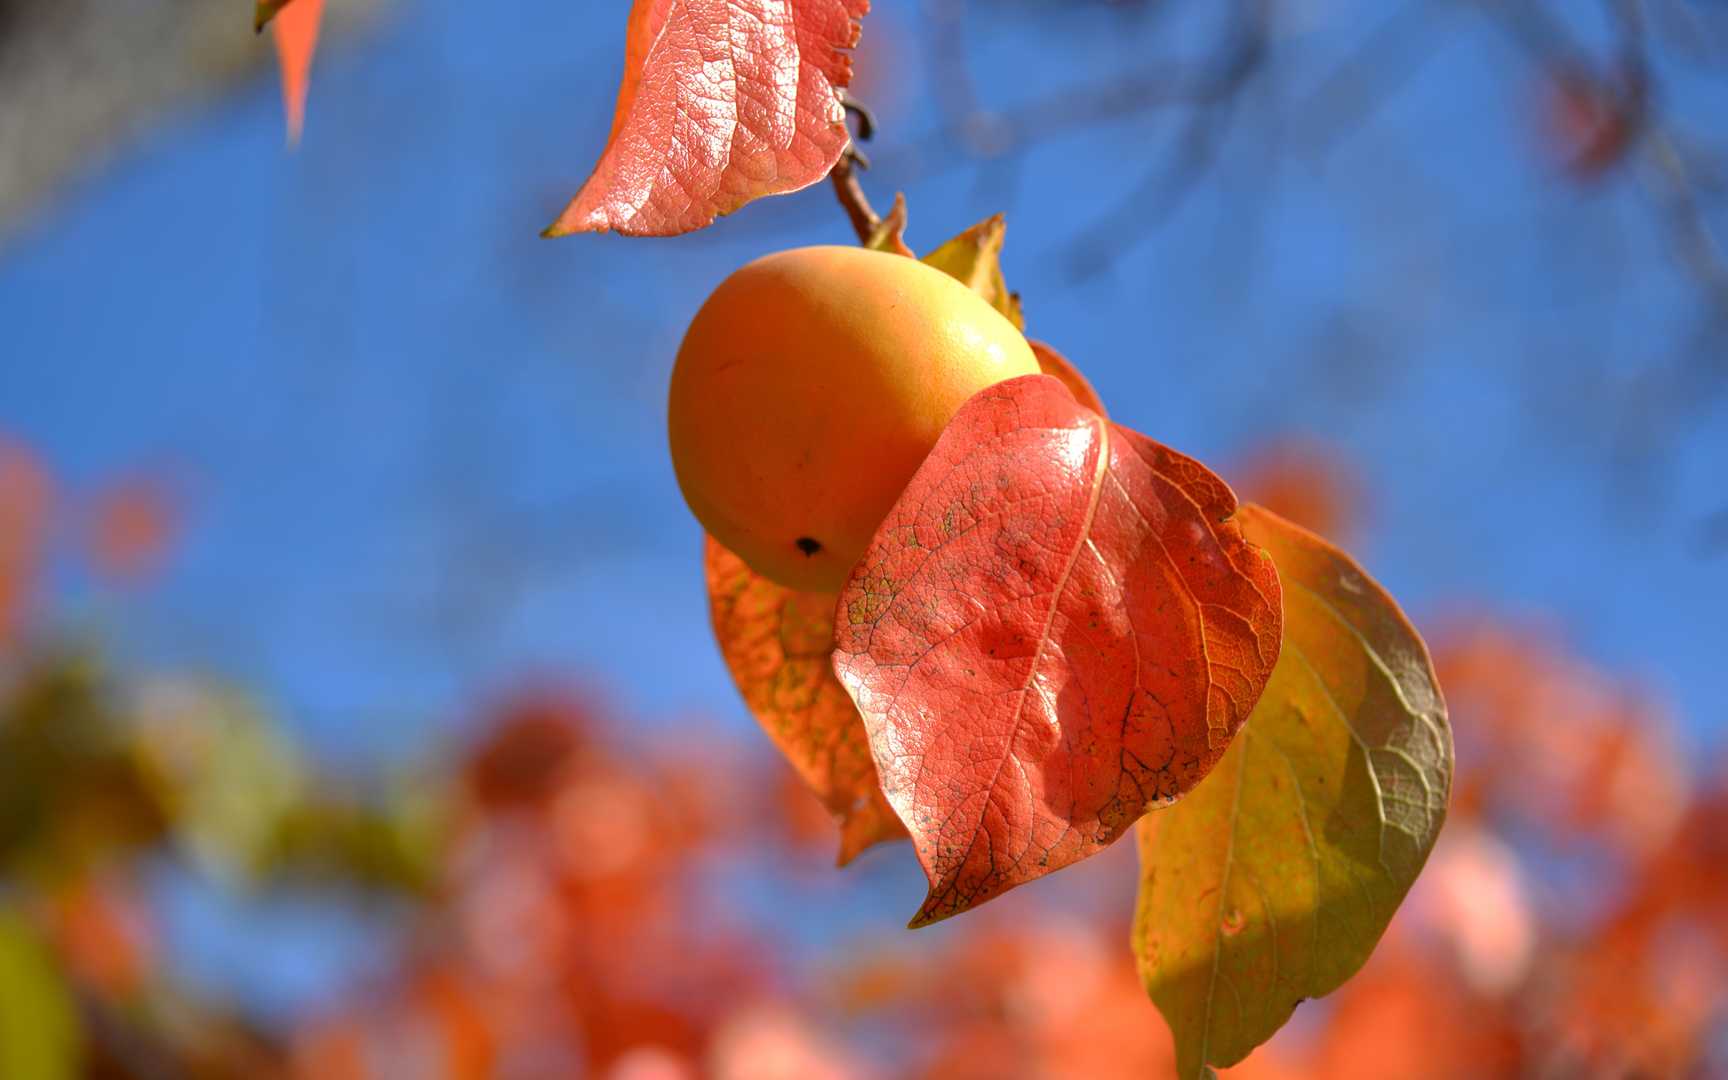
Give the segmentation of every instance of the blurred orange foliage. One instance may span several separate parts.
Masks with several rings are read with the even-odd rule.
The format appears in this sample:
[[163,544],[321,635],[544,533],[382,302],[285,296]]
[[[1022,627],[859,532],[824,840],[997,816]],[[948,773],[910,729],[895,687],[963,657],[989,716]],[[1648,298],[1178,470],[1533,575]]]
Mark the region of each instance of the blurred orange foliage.
[[175,544],[179,522],[177,504],[168,486],[157,477],[141,474],[111,482],[95,494],[90,514],[89,541],[91,565],[103,576],[119,584],[135,585],[156,577]]
[[1340,451],[1314,438],[1288,437],[1259,446],[1229,470],[1226,477],[1242,502],[1256,502],[1274,513],[1336,543],[1348,546],[1362,520],[1364,496],[1359,476]]
[[[1139,1079],[1173,1073],[1171,1037],[1140,985],[1126,941],[1132,870],[1101,855],[1107,873],[1065,874],[1000,911],[988,907],[933,932],[883,931],[817,958],[788,949],[772,912],[755,918],[717,901],[716,873],[749,874],[770,893],[826,870],[831,819],[786,765],[692,736],[656,741],[592,693],[553,688],[518,694],[482,710],[474,741],[437,762],[450,825],[438,834],[431,889],[391,894],[411,926],[394,965],[284,1032],[185,991],[136,858],[163,859],[173,849],[160,828],[97,844],[85,833],[119,828],[115,815],[55,810],[35,817],[45,837],[16,836],[4,884],[54,954],[88,1027],[89,1065],[103,1075],[294,1076],[332,1080],[398,1076],[599,1076],[610,1080]],[[1728,785],[1695,767],[1659,701],[1564,647],[1555,634],[1488,614],[1445,621],[1429,636],[1460,746],[1453,810],[1428,865],[1368,966],[1331,997],[1303,1005],[1282,1033],[1225,1075],[1238,1080],[1533,1076],[1650,1077],[1721,1075],[1728,996]],[[29,751],[19,732],[96,732],[101,745],[86,756],[56,748],[57,792],[117,792],[131,728],[92,726],[92,699],[21,670],[0,676],[0,754]],[[54,483],[32,451],[0,441],[0,642],[19,640],[45,556]],[[1279,448],[1239,475],[1245,494],[1332,530],[1352,522],[1358,498],[1327,450]],[[123,483],[96,501],[123,522],[116,569],[147,574],[174,540],[152,499]]]
[[52,900],[53,938],[73,978],[105,995],[126,1001],[139,993],[160,962],[152,920],[135,884],[122,874],[110,873],[105,878],[70,881]]
[[[457,829],[446,854],[440,897],[398,986],[359,1006],[369,1061],[382,1052],[378,1032],[414,1031],[419,1059],[434,1062],[433,1075],[569,1075],[626,1063],[640,1071],[645,1051],[682,1066],[698,1061],[726,1018],[769,986],[768,948],[743,926],[718,925],[689,886],[692,867],[738,826],[710,765],[725,761],[724,752],[687,746],[647,758],[622,755],[599,736],[614,720],[587,697],[549,693],[527,694],[500,707],[483,739],[467,753]],[[350,1018],[339,1016],[307,1034],[300,1055],[303,1076],[321,1076]]]
[[[580,698],[513,704],[469,758],[474,815],[452,857],[451,890],[427,937],[434,967],[474,996],[460,1023],[412,990],[424,977],[413,963],[383,1000],[416,1013],[453,1070],[457,1045],[485,1045],[518,1061],[569,1060],[608,1077],[791,1076],[1129,1080],[1172,1073],[1171,1039],[1138,982],[1119,920],[1085,921],[1052,908],[1008,918],[987,910],[968,917],[938,946],[861,947],[793,998],[750,926],[692,935],[689,865],[751,838],[748,820],[703,828],[703,812],[728,786],[715,773],[681,772],[654,758],[619,758],[600,748],[608,716]],[[1695,1075],[1708,1059],[1711,1025],[1722,1023],[1728,952],[1728,798],[1687,799],[1692,788],[1662,716],[1536,633],[1481,619],[1452,625],[1437,640],[1436,659],[1457,687],[1457,716],[1479,752],[1461,775],[1469,788],[1409,901],[1366,970],[1329,999],[1306,1006],[1290,1028],[1225,1076],[1246,1078]],[[1587,904],[1545,881],[1544,857],[1523,839],[1532,827],[1600,859],[1625,860],[1626,874],[1599,878]],[[765,838],[805,849],[827,837],[819,806],[788,773],[768,803],[806,821]],[[1679,814],[1639,815],[1602,795],[1602,776],[1653,768],[1642,781],[1664,787],[1662,806],[1678,800]],[[339,1021],[375,1044],[382,1029],[364,1006]],[[1541,759],[1569,737],[1584,745],[1557,761]],[[303,1055],[330,1041],[327,1026],[305,1036]],[[502,776],[515,776],[521,798],[503,798]],[[487,1070],[450,1076],[509,1074],[492,1055]],[[1642,748],[1619,757],[1604,747]]]
[[31,450],[0,435],[0,654],[16,641],[25,619],[46,536],[52,490],[47,473]]

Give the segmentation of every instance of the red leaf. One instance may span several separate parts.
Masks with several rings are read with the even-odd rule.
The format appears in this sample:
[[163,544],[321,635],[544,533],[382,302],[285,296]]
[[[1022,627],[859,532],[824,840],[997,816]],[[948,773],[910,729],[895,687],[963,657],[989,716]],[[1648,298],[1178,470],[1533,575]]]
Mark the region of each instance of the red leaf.
[[912,926],[934,922],[1103,849],[1147,811],[1181,797],[1206,775],[1255,705],[1278,657],[1282,621],[1278,576],[1269,558],[1242,538],[1230,489],[1206,468],[1081,406],[1056,378],[1035,374],[982,390],[961,408],[883,525],[840,596],[834,669],[862,711],[885,793],[911,833],[931,889]]
[[635,0],[627,28],[625,68],[610,136],[595,171],[545,235],[613,230],[632,235],[674,235],[700,229],[760,196],[791,192],[824,178],[849,140],[837,90],[850,82],[851,56],[869,0]]
[[271,24],[281,70],[283,98],[289,142],[297,143],[302,132],[310,69],[316,47],[324,0],[295,0],[278,8]]
[[838,822],[842,834],[838,862],[843,866],[872,844],[905,836],[905,830],[885,802],[860,716],[832,671],[834,595],[793,591],[759,576],[722,545],[708,537],[704,557],[714,631],[726,663],[749,709],[798,774]]

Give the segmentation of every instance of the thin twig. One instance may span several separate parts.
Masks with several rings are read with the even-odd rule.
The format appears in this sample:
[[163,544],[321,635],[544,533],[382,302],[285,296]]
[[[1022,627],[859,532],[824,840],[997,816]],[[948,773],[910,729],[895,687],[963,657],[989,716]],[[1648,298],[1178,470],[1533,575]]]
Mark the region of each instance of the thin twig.
[[1203,80],[1217,92],[1212,103],[1191,111],[1170,161],[1158,164],[1129,194],[1115,211],[1093,225],[1079,242],[1071,246],[1070,275],[1076,281],[1099,272],[1143,238],[1148,231],[1173,215],[1215,162],[1243,87],[1265,68],[1269,52],[1270,8],[1266,3],[1241,0],[1229,37],[1217,55],[1217,68]]
[[868,244],[874,237],[881,224],[881,218],[873,209],[857,177],[858,169],[869,167],[869,162],[856,146],[857,140],[868,140],[873,137],[877,126],[874,115],[868,107],[842,91],[841,100],[849,118],[857,118],[857,132],[829,173],[838,200],[848,216],[861,243]]
[[838,200],[848,217],[861,243],[868,243],[873,237],[880,223],[880,218],[871,205],[861,186],[854,168],[854,155],[850,146],[829,173]]

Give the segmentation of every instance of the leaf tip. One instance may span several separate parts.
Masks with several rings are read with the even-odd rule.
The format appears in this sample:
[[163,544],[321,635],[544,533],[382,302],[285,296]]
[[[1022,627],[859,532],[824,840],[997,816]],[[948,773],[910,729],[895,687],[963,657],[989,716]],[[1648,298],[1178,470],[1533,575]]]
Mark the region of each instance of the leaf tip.
[[283,15],[272,24],[281,74],[283,103],[289,148],[297,147],[303,129],[310,72],[318,40],[323,0],[301,0],[290,8],[288,0],[268,0],[259,4],[258,12],[268,22],[279,13]]
[[973,905],[963,902],[957,905],[952,903],[939,903],[933,889],[907,924],[907,929],[912,930],[921,929],[946,920],[969,909]]

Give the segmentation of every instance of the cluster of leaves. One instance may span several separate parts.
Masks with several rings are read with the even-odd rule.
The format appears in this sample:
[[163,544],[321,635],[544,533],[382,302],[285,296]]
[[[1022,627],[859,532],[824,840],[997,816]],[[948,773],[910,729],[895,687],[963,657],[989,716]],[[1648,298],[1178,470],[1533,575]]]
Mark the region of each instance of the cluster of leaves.
[[616,721],[583,694],[540,692],[518,696],[489,711],[486,735],[467,751],[454,774],[454,822],[440,865],[438,907],[426,913],[426,929],[394,978],[352,1006],[316,1019],[298,1040],[297,1067],[308,1077],[360,1077],[384,1073],[390,1055],[426,1062],[428,1073],[453,1076],[584,1075],[652,1060],[695,1061],[720,1042],[746,1006],[767,1000],[779,981],[772,945],[748,925],[714,914],[699,883],[700,868],[750,829],[752,799],[739,779],[747,769],[724,766],[724,748],[686,743],[675,748],[625,749],[610,742]]
[[[293,881],[414,891],[427,882],[425,857],[437,822],[408,791],[366,791],[319,776],[243,694],[190,680],[158,677],[122,686],[91,651],[47,640],[40,585],[58,556],[80,551],[93,579],[114,587],[135,587],[159,572],[172,544],[178,518],[168,484],[149,474],[120,478],[77,500],[58,488],[49,469],[23,444],[0,439],[0,1011],[10,1026],[0,1038],[0,1075],[50,1078],[77,1074],[160,1075],[164,1061],[206,1076],[243,1073],[266,1052],[247,1022],[221,1011],[202,1012],[164,972],[144,899],[147,868],[169,862],[242,891]],[[178,1024],[188,1025],[170,1047],[161,1045]]]
[[92,577],[104,587],[124,589],[149,579],[158,572],[178,526],[175,494],[162,476],[144,472],[113,479],[87,495],[74,500],[56,489],[49,471],[29,448],[0,434],[0,555],[0,657],[19,639],[35,605],[33,591],[45,570],[50,543],[62,535],[80,549]]
[[[716,635],[741,690],[771,736],[841,823],[843,864],[868,842],[910,832],[931,884],[914,926],[949,916],[1100,850],[1138,821],[1143,879],[1133,942],[1147,988],[1176,1032],[1184,1075],[1239,1060],[1279,1028],[1300,1000],[1331,992],[1362,964],[1425,860],[1445,810],[1452,748],[1443,710],[1420,640],[1382,591],[1334,547],[1261,507],[1243,507],[1205,467],[1102,418],[1095,393],[1052,348],[1037,347],[1050,374],[984,391],[954,419],[839,598],[796,593],[763,580],[710,539],[707,560]],[[1023,321],[998,267],[1004,226],[995,218],[944,244],[928,259]],[[870,242],[904,251],[902,202]]]
[[[1103,850],[1140,822],[1142,880],[1134,943],[1146,987],[1175,1031],[1182,1074],[1237,1061],[1280,1027],[1300,1000],[1332,991],[1362,964],[1424,862],[1446,812],[1452,751],[1444,709],[1422,642],[1387,595],[1334,546],[1259,507],[1239,508],[1231,490],[1205,466],[1108,419],[1096,394],[1051,347],[1038,347],[1051,374],[1016,379],[978,394],[955,415],[838,596],[801,595],[761,579],[711,539],[706,556],[716,635],[743,694],[783,752],[842,824],[841,863],[871,843],[908,833],[930,883],[912,926],[936,922]],[[594,174],[549,232],[688,233],[754,198],[807,185],[829,174],[849,145],[841,97],[865,4],[840,0],[640,1],[627,28],[625,72],[611,134]],[[1003,226],[996,218],[941,246],[927,261],[974,288],[1023,329],[1024,317],[999,268]],[[909,256],[901,201],[886,223],[852,209],[865,244]]]

